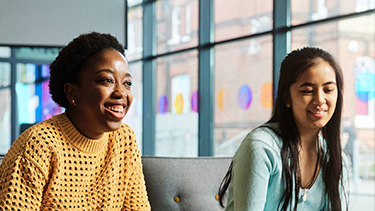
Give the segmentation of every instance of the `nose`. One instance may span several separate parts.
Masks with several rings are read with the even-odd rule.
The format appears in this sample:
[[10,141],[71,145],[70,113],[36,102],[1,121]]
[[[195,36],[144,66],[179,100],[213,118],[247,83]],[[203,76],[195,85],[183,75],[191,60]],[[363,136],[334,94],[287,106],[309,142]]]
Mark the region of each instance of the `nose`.
[[323,91],[317,91],[316,95],[315,93],[314,100],[315,104],[320,105],[322,105],[326,103],[325,94]]
[[125,87],[120,84],[117,84],[114,89],[112,95],[116,98],[123,98],[127,96],[127,91]]

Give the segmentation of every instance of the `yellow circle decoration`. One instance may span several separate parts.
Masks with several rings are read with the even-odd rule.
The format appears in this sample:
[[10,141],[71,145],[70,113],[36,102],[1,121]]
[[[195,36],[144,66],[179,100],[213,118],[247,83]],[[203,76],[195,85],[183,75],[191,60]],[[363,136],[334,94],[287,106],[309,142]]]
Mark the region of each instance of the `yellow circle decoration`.
[[218,106],[221,111],[223,110],[223,100],[224,90],[225,89],[221,88],[218,95]]
[[176,111],[179,114],[181,114],[183,110],[184,106],[184,101],[183,97],[181,93],[180,93],[176,95],[176,98],[174,104]]
[[272,82],[268,82],[264,84],[261,90],[261,96],[260,94],[261,102],[262,106],[267,109],[272,108],[273,100],[273,92],[272,87],[273,89]]

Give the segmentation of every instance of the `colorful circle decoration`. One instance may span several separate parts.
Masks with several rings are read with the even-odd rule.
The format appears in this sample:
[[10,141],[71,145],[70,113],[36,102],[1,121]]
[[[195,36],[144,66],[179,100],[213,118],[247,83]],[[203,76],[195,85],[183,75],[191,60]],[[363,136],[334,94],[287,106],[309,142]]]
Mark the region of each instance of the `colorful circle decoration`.
[[242,85],[240,89],[237,96],[238,104],[241,109],[246,110],[250,107],[252,100],[252,93],[250,87],[247,85]]
[[359,100],[366,103],[375,97],[375,74],[368,71],[365,71],[363,72],[357,76],[357,78],[355,82],[355,89],[357,96]]
[[177,114],[181,114],[183,110],[184,106],[184,101],[183,97],[181,93],[180,93],[176,95],[176,98],[174,104]]
[[261,90],[261,96],[260,94],[261,102],[261,103],[263,107],[268,109],[272,108],[273,100],[273,92],[272,88],[273,88],[272,82],[268,82],[264,84]]
[[159,113],[161,113],[163,115],[167,112],[168,106],[168,99],[166,95],[162,95],[159,99],[158,105]]
[[225,89],[221,88],[218,95],[218,106],[221,111],[223,111],[223,100],[224,90]]
[[194,112],[198,113],[198,91],[197,91],[193,92],[193,93],[191,97],[191,108]]

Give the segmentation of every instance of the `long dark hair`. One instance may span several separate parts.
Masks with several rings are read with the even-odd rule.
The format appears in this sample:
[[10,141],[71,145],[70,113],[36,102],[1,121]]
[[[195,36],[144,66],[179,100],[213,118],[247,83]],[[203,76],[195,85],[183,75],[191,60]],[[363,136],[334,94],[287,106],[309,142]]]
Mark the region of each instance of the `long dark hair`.
[[[343,173],[342,168],[341,143],[340,136],[340,127],[343,102],[343,78],[341,69],[331,54],[321,49],[313,47],[306,47],[292,51],[286,56],[281,64],[277,95],[271,118],[268,122],[277,122],[280,126],[283,145],[281,151],[281,155],[283,170],[282,174],[286,184],[285,190],[278,207],[285,211],[292,200],[294,194],[294,210],[298,209],[297,208],[300,184],[300,172],[299,165],[298,146],[300,139],[299,132],[293,117],[292,109],[286,106],[287,99],[290,99],[290,87],[303,72],[316,65],[321,59],[329,64],[335,72],[338,95],[335,111],[328,123],[321,129],[323,138],[327,141],[327,150],[325,155],[322,160],[322,164],[323,180],[326,188],[325,190],[328,196],[330,210],[341,210],[341,204],[339,188]],[[223,198],[231,180],[232,162],[219,188],[219,200],[222,207],[223,205]]]

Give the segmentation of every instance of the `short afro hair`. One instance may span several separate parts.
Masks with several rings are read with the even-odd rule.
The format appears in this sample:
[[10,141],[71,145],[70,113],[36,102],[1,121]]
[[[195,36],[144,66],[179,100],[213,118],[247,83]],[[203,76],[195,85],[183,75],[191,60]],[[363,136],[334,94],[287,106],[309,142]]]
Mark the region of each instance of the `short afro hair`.
[[69,104],[64,91],[64,87],[66,83],[77,83],[77,76],[81,69],[83,64],[90,56],[99,51],[105,49],[115,49],[120,53],[125,56],[124,48],[114,36],[105,33],[91,32],[92,33],[82,34],[71,41],[68,45],[61,49],[58,55],[54,61],[50,65],[50,78],[49,87],[52,98],[56,103],[62,107],[66,108]]

